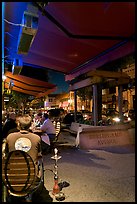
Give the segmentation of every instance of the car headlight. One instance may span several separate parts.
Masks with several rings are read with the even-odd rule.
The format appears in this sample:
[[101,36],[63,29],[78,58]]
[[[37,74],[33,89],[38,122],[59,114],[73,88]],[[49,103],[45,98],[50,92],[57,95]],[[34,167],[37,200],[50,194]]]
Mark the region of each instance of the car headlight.
[[128,117],[128,121],[131,121],[131,119],[132,118]]
[[112,119],[114,120],[112,121],[119,122],[120,122],[120,118],[116,117]]

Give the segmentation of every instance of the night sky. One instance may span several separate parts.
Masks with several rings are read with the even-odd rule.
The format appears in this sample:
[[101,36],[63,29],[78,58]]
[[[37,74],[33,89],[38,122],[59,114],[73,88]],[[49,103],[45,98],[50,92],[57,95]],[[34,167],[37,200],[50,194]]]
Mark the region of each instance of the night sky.
[[62,73],[57,72],[53,71],[48,71],[49,82],[50,82],[57,85],[58,88],[57,89],[54,93],[54,94],[68,92],[68,88],[69,86],[67,82],[65,82],[65,75]]
[[54,92],[53,93],[53,94],[64,93],[68,92],[68,88],[69,86],[67,82],[65,82],[65,75],[62,73],[48,69],[43,68],[42,70],[42,68],[38,68],[29,66],[23,66],[23,67],[20,74],[25,76],[34,78],[39,80],[46,81],[50,83],[55,84],[57,86],[57,90]]

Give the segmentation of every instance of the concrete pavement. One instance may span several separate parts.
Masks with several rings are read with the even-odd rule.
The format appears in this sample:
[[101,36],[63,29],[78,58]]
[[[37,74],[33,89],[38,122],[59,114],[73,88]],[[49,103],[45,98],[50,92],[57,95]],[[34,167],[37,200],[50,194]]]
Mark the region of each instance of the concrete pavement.
[[[70,186],[62,188],[61,192],[63,192],[66,198],[62,202],[135,202],[135,155],[134,146],[125,146],[121,147],[105,148],[101,150],[83,150],[74,148],[75,142],[75,138],[67,132],[61,132],[59,138],[57,145],[58,151],[61,158],[58,162],[58,168],[59,182],[66,181]],[[54,175],[52,171],[54,168],[54,161],[55,160],[51,159],[52,154],[48,154],[43,156],[45,171],[45,187],[39,196],[37,196],[32,202],[59,202],[52,194],[54,183]]]

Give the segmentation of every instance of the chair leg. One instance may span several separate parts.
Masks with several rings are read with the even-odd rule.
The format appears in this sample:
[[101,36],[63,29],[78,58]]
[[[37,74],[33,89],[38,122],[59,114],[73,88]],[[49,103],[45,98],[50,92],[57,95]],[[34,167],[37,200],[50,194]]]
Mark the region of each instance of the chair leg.
[[29,194],[26,198],[25,201],[26,202],[32,202],[32,195]]
[[3,183],[2,185],[2,189],[3,187],[2,192],[2,202],[7,202],[7,197],[8,195],[6,187]]

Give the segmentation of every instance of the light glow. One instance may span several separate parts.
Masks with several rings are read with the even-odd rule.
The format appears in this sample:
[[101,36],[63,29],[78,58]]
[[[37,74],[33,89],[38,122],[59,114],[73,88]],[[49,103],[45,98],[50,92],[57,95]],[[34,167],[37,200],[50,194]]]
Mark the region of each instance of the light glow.
[[2,80],[5,81],[7,77],[4,75],[2,75]]
[[120,122],[120,118],[116,117],[112,119],[116,122]]

